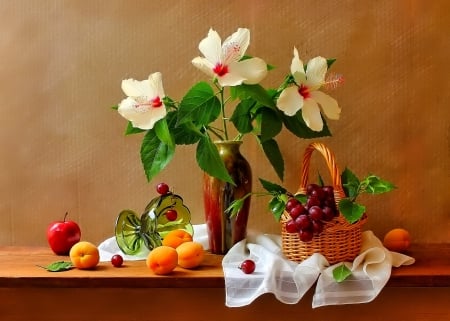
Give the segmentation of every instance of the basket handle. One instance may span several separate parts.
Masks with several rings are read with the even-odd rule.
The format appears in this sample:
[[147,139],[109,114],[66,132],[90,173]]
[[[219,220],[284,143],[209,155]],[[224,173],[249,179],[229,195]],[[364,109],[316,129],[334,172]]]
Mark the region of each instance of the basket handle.
[[327,148],[323,143],[315,142],[309,145],[306,149],[303,157],[301,177],[301,184],[298,192],[305,193],[308,182],[309,169],[310,161],[313,151],[317,151],[321,153],[325,160],[329,171],[331,176],[333,188],[334,188],[335,200],[337,202],[345,196],[342,186],[341,177],[340,172],[335,160],[335,157],[332,151]]

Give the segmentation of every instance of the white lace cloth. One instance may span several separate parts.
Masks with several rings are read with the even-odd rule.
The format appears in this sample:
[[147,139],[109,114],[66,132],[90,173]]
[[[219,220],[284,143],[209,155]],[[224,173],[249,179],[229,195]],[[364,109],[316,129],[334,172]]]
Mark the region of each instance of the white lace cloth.
[[[224,257],[222,262],[225,279],[226,300],[225,304],[229,307],[238,307],[251,304],[256,298],[265,293],[273,293],[278,300],[287,304],[294,304],[300,301],[305,293],[316,283],[312,304],[312,308],[328,305],[352,304],[369,302],[376,298],[389,279],[392,267],[414,264],[414,258],[402,254],[390,251],[383,247],[382,242],[370,231],[365,231],[363,235],[361,254],[352,262],[344,262],[351,271],[352,275],[339,284],[333,279],[332,270],[341,263],[330,266],[324,256],[317,253],[299,264],[288,260],[282,255],[280,235],[264,234],[250,235],[244,240],[236,244]],[[112,255],[121,254],[125,260],[144,260],[148,254],[148,249],[132,256],[124,254],[118,247],[114,237],[110,237],[99,245],[100,261],[109,261]],[[209,249],[205,224],[194,226],[194,241],[201,242],[205,249]],[[245,274],[237,267],[247,258],[254,260],[256,264],[255,272],[251,274]]]
[[[324,256],[317,253],[299,264],[287,260],[283,255],[281,249],[281,237],[277,235],[251,235],[246,239],[236,244],[224,257],[223,264],[226,292],[226,306],[231,307],[238,307],[248,305],[261,295],[265,293],[273,293],[278,300],[287,304],[296,304],[312,286],[316,284],[312,305],[313,308],[328,305],[365,303],[374,300],[390,278],[392,266],[410,265],[414,263],[414,259],[408,256],[387,250],[376,236],[370,231],[365,231],[363,235],[361,254],[352,262],[346,262],[347,267],[352,271],[352,275],[342,282],[338,283],[333,279],[332,270],[341,263],[330,266]],[[244,274],[238,267],[242,261],[248,258],[254,260],[256,264],[255,272],[251,274]]]

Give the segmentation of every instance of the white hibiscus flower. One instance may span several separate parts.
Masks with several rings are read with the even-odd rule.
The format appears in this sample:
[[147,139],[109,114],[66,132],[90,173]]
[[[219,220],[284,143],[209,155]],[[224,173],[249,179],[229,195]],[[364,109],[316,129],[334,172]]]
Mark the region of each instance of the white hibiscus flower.
[[205,57],[197,57],[192,60],[193,65],[212,77],[215,77],[221,86],[235,86],[243,83],[248,84],[257,84],[267,75],[267,67],[265,62],[259,58],[252,58],[241,60],[245,53],[250,41],[250,31],[245,28],[240,28],[222,43],[221,39],[218,33],[212,29],[210,29],[207,37],[202,40],[199,45],[199,50]]
[[307,126],[315,131],[321,131],[323,128],[323,121],[321,115],[321,110],[330,119],[336,120],[339,119],[341,109],[335,99],[324,93],[318,90],[325,84],[325,77],[327,70],[327,62],[325,58],[319,56],[314,58],[309,61],[305,69],[303,63],[300,59],[297,49],[294,47],[294,56],[291,65],[291,73],[295,81],[296,86],[291,86],[283,90],[277,101],[277,107],[289,116],[293,116],[301,109],[303,118]]
[[126,98],[119,104],[118,111],[123,117],[130,121],[134,127],[146,130],[152,129],[155,123],[159,120],[165,117],[167,112],[162,100],[165,96],[162,81],[161,73],[157,72],[152,74],[151,74],[147,80],[139,81],[132,79],[127,79],[122,81],[122,90],[128,97]]

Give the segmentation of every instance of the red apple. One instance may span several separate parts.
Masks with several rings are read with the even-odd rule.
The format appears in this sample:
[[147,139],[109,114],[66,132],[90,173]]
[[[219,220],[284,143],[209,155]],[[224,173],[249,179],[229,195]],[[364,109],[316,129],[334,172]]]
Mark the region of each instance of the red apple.
[[70,250],[72,246],[80,241],[81,237],[81,232],[80,228],[76,222],[68,220],[66,220],[68,213],[66,213],[64,217],[63,221],[57,221],[53,222],[48,226],[47,231],[47,239],[50,246],[54,253],[58,255],[68,255]]

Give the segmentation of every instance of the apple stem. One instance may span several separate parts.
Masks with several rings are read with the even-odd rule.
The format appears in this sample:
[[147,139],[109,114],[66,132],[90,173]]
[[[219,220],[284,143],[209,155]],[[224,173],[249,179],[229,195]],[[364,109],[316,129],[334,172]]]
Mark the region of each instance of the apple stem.
[[68,215],[68,212],[66,212],[63,220],[65,222]]

